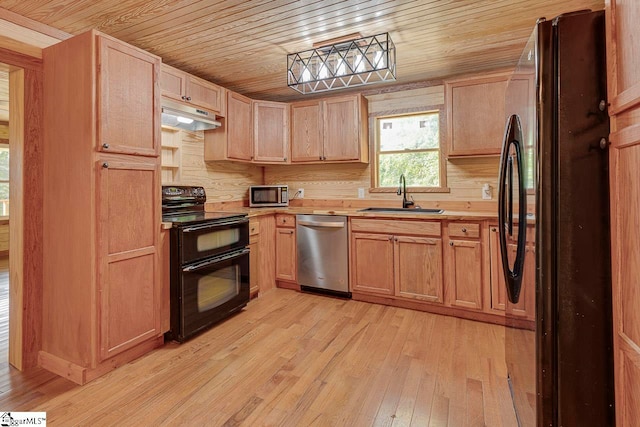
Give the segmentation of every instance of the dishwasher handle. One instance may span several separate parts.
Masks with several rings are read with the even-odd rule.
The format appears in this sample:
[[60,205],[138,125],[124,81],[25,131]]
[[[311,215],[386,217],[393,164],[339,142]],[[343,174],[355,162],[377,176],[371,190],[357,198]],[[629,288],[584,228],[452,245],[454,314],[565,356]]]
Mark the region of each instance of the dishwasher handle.
[[343,222],[321,222],[315,221],[299,220],[296,222],[300,225],[313,227],[326,228],[344,228],[346,224]]

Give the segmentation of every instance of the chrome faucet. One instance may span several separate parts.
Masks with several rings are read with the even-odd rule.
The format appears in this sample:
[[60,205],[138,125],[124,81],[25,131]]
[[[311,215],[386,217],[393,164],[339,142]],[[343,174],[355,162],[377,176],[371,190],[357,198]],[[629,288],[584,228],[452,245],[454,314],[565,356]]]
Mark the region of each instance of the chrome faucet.
[[403,197],[402,206],[403,208],[407,208],[413,206],[414,204],[413,198],[411,196],[411,200],[407,200],[406,186],[406,182],[404,174],[400,174],[400,179],[399,186],[397,190],[397,195],[402,195]]

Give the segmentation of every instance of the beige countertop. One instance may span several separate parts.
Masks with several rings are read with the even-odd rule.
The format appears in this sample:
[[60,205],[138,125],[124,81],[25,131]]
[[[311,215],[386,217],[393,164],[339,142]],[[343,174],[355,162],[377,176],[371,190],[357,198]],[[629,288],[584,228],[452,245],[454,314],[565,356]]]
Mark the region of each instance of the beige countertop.
[[[412,219],[437,220],[474,220],[478,221],[487,220],[497,220],[497,212],[481,212],[444,210],[442,214],[419,213],[401,212],[397,213],[393,212],[360,212],[362,208],[328,207],[320,207],[308,206],[306,207],[294,207],[236,208],[231,208],[227,210],[230,212],[239,212],[248,214],[249,217],[255,217],[263,215],[270,215],[275,213],[294,214],[342,215],[352,217],[375,218]],[[220,211],[220,209],[214,209],[215,205],[207,203],[205,206],[205,211]],[[533,223],[534,217],[530,213],[527,217],[528,223]]]

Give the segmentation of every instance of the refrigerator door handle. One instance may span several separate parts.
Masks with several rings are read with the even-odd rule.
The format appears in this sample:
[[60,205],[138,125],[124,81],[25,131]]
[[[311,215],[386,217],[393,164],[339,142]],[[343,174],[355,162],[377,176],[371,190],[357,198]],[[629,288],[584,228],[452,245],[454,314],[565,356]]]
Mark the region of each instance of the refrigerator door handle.
[[[522,144],[522,129],[518,115],[512,115],[507,122],[501,156],[500,164],[498,210],[500,250],[508,298],[511,303],[518,303],[521,289],[524,265],[526,234],[526,191],[523,170],[524,162]],[[514,159],[510,153],[512,145],[514,149],[518,183],[518,232],[516,256],[512,267],[508,258],[507,235],[513,235],[513,165]]]

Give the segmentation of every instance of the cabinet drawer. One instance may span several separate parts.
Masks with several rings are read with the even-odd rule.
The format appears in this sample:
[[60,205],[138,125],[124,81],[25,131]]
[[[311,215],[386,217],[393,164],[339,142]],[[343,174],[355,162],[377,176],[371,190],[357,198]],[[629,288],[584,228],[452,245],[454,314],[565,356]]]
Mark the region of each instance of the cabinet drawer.
[[355,218],[351,220],[351,231],[358,231],[376,233],[399,234],[441,236],[441,224],[437,221],[418,221],[396,220],[386,220],[364,219]]
[[276,214],[276,227],[295,227],[296,223],[295,219],[295,215],[285,214]]
[[[526,243],[535,243],[535,226],[531,225],[527,226],[526,237]],[[519,230],[519,226],[514,225],[514,229],[513,236],[518,236]],[[491,225],[490,230],[497,233],[498,231],[498,225]],[[508,242],[516,243],[517,238],[511,239],[507,238]]]
[[449,237],[460,237],[475,238],[479,238],[480,234],[480,225],[476,223],[449,223],[448,227],[449,229]]
[[249,221],[249,234],[250,236],[259,234],[259,223],[257,219],[253,219]]

